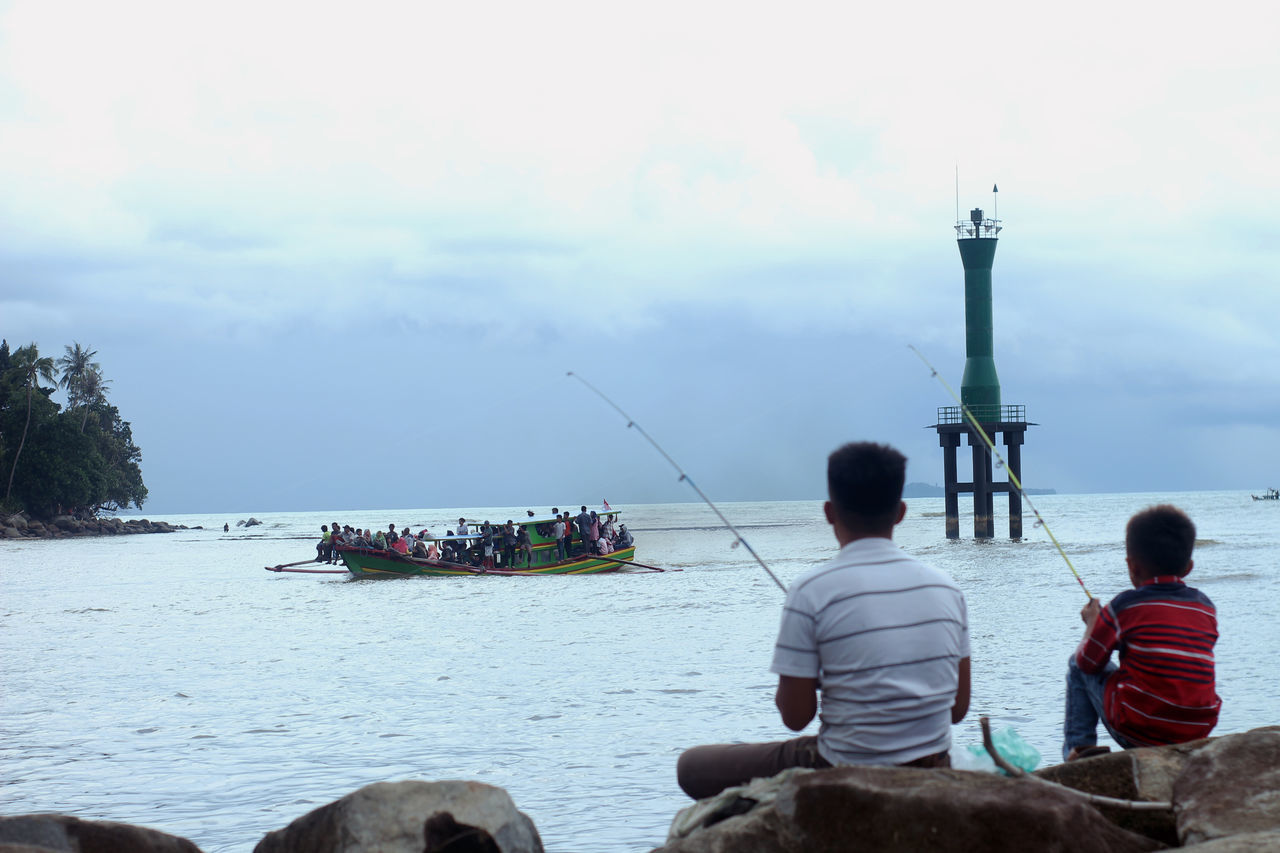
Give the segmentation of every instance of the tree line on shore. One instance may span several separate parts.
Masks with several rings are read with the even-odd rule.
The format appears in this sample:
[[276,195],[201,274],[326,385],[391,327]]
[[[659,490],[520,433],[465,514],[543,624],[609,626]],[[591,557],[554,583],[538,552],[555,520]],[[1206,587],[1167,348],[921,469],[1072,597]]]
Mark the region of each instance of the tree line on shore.
[[[141,451],[133,442],[131,427],[106,397],[110,381],[104,377],[95,351],[76,343],[60,357],[42,356],[35,342],[11,351],[7,341],[0,342],[0,475],[6,479],[0,509],[45,518],[58,514],[91,515],[142,506],[147,494],[140,468]],[[51,399],[59,386],[67,392],[66,408]]]

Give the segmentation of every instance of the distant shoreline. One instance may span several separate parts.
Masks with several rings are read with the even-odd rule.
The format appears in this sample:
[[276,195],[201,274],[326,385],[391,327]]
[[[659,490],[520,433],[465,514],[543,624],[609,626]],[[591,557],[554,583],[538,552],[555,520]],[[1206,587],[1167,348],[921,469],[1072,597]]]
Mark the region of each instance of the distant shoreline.
[[[916,482],[908,483],[904,488],[902,497],[906,498],[945,497],[945,489],[941,486]],[[1056,489],[1048,488],[1026,488],[1025,493],[1029,495],[1057,495]]]
[[189,528],[185,525],[174,525],[161,521],[153,522],[147,519],[133,519],[126,521],[119,518],[79,518],[69,515],[59,515],[44,521],[32,518],[23,512],[0,517],[0,540],[11,541],[23,541],[96,536],[110,536],[157,533],[171,533],[180,530],[204,528]]

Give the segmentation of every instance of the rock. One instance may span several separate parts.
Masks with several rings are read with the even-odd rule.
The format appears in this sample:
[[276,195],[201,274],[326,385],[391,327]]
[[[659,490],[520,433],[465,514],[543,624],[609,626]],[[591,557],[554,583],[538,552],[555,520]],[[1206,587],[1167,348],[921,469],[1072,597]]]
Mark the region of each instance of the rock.
[[544,847],[531,820],[518,810],[505,790],[473,781],[404,781],[369,785],[297,819],[284,829],[268,833],[255,848],[255,853],[401,853],[542,853]]
[[1179,837],[1185,846],[1246,833],[1280,830],[1280,727],[1267,727],[1215,738],[1194,752],[1174,784],[1173,797]]
[[1258,853],[1258,851],[1271,851],[1280,850],[1280,830],[1241,834],[1197,844],[1182,848],[1197,853]]
[[1011,779],[993,774],[954,770],[875,767],[843,767],[781,777],[774,802],[670,840],[660,853],[790,853],[794,851],[941,851],[1148,851],[1162,848],[1160,843],[1112,825],[1081,798],[1030,779]]
[[[1143,748],[1114,752],[1078,761],[1046,767],[1034,772],[1038,777],[1089,793],[1121,799],[1163,802],[1171,802],[1174,782],[1181,773],[1190,755],[1209,740],[1200,740],[1189,743],[1153,748]],[[1098,810],[1117,826],[1175,846],[1179,843],[1174,810],[1141,811],[1101,805],[1097,805]]]
[[263,524],[264,523],[254,517],[250,517],[244,524],[245,527],[250,527]]
[[122,850],[131,853],[200,853],[199,848],[189,840],[148,828],[104,821],[86,821],[72,816],[53,814],[0,817],[0,851],[10,847],[15,850],[29,849],[62,853],[115,853]]
[[50,524],[59,528],[66,530],[74,530],[76,525],[76,521],[71,515],[58,515],[51,519]]
[[13,527],[4,527],[0,532],[0,534],[5,538],[19,538],[21,535],[17,529]]

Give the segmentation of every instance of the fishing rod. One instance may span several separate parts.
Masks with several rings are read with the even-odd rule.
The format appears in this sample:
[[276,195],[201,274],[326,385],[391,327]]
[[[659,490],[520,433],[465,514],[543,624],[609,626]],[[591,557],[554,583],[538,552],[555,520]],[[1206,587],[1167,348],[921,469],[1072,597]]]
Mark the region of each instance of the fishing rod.
[[698,495],[712,510],[720,520],[736,537],[734,547],[741,543],[785,595],[787,589],[736,528],[672,457],[633,419],[612,400],[584,378],[572,371],[568,371],[566,375],[577,379],[597,395],[628,421],[627,427],[636,429],[671,465],[679,475],[678,482],[683,481],[688,483]]
[[1093,597],[1065,551],[1026,492],[1019,479],[1008,465],[993,441],[960,397],[938,371],[915,345],[908,344],[909,348],[916,354],[931,372],[933,378],[937,378],[949,394],[959,405],[963,415],[981,438],[990,452],[1005,470],[1011,483],[1016,487],[1020,496],[1034,515],[1037,525],[1043,528],[1084,592],[1091,600]]

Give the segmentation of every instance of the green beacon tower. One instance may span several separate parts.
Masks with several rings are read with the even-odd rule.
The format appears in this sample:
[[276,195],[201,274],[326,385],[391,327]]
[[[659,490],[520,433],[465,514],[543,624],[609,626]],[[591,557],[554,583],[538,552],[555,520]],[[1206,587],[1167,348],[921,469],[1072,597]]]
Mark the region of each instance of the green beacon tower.
[[[961,388],[962,407],[939,407],[935,426],[944,455],[944,474],[946,537],[959,539],[959,494],[972,492],[974,503],[974,539],[994,539],[994,496],[997,491],[1008,494],[1009,535],[1013,540],[1022,538],[1021,495],[1013,481],[1021,482],[1021,450],[1027,425],[1024,406],[1002,404],[1001,388],[994,360],[994,337],[992,272],[1001,220],[985,217],[983,209],[971,209],[969,219],[957,221],[955,228],[964,271],[966,356]],[[965,415],[966,408],[994,443],[1002,440],[1010,480],[994,483],[992,455],[984,440]],[[972,479],[966,482],[958,479],[957,452],[963,436],[971,447]]]
[[970,213],[970,221],[957,224],[958,245],[964,270],[966,345],[966,358],[961,387],[962,403],[983,423],[1000,420],[1001,390],[995,364],[992,298],[992,271],[1000,226],[995,219],[984,219],[983,210],[975,208]]

